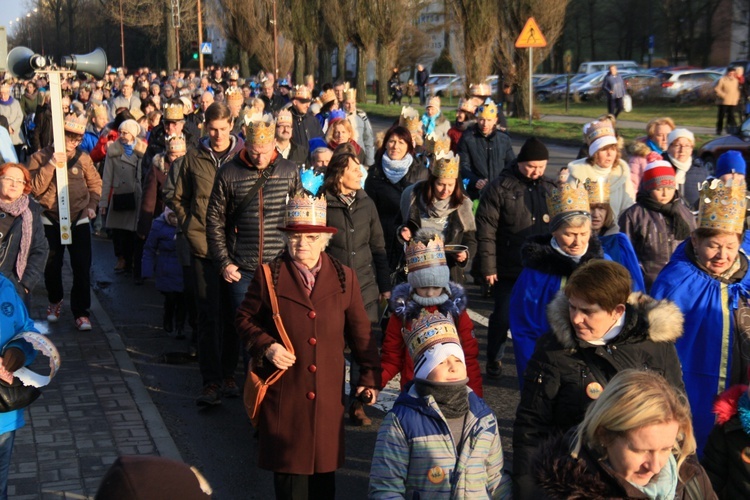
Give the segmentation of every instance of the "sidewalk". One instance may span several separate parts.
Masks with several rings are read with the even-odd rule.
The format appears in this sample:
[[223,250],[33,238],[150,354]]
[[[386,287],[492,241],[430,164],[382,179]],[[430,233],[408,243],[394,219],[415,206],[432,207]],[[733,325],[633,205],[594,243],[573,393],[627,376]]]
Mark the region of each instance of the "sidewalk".
[[[548,115],[542,114],[540,116],[540,120],[550,122],[577,123],[584,124],[589,122],[593,119],[579,116],[557,115]],[[617,120],[617,128],[627,128],[643,130],[645,135],[646,122],[632,121],[621,118]],[[715,128],[710,127],[686,126],[692,133],[711,135],[715,134]],[[624,113],[619,116],[627,116],[627,113]],[[681,124],[677,124],[679,128]]]
[[[26,410],[26,426],[16,432],[9,478],[9,497],[17,500],[48,499],[84,499],[93,497],[105,472],[118,456],[127,454],[158,455],[181,460],[180,454],[130,358],[117,331],[92,290],[92,332],[78,332],[74,324],[67,295],[60,322],[48,325],[45,318],[47,301],[42,282],[34,294],[31,314],[41,332],[47,331],[61,354],[61,368],[49,386],[42,389],[42,396]],[[72,279],[66,265],[65,289],[70,290]]]

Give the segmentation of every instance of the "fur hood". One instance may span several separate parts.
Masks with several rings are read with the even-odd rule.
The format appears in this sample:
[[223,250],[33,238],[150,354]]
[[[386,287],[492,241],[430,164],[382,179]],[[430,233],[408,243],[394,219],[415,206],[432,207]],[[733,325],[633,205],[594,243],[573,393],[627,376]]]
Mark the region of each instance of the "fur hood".
[[630,156],[637,156],[645,158],[648,154],[652,152],[651,148],[644,143],[646,142],[639,140],[635,140],[628,148],[628,152]]
[[[390,309],[400,318],[405,325],[418,317],[419,313],[424,307],[411,299],[413,291],[409,283],[403,283],[396,286],[392,291],[392,295],[390,301]],[[460,285],[450,282],[450,296],[446,301],[438,306],[438,311],[445,316],[452,315],[455,322],[460,314],[467,308],[467,299],[465,290]]]
[[546,234],[529,237],[521,248],[522,266],[548,274],[565,276],[569,276],[578,266],[590,260],[604,257],[604,253],[600,242],[597,237],[592,234],[587,251],[582,257],[579,263],[557,252],[551,245],[552,234]]
[[719,395],[714,403],[713,411],[716,415],[717,425],[722,425],[726,423],[738,413],[738,406],[740,397],[748,391],[748,385],[734,385]]
[[[678,306],[669,300],[657,300],[640,292],[630,293],[626,306],[626,321],[621,334],[615,342],[639,342],[647,339],[656,342],[675,342],[683,333],[684,316]],[[578,342],[569,318],[569,302],[563,291],[559,291],[547,308],[547,313],[550,326],[556,339],[566,348],[576,348]]]

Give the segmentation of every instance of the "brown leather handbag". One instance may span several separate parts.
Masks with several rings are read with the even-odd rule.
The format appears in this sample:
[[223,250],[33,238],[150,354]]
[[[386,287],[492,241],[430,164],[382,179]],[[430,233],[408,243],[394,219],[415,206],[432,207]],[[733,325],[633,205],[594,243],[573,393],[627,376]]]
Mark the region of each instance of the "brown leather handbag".
[[[286,370],[278,369],[264,380],[256,373],[251,360],[251,365],[248,372],[244,388],[244,402],[246,411],[254,427],[257,427],[259,419],[259,412],[260,406],[266,394],[268,387],[280,379]],[[283,345],[291,354],[294,354],[294,349],[285,329],[279,311],[278,302],[272,279],[270,268],[267,264],[262,264],[262,269],[266,282],[272,309],[274,323],[279,334]]]

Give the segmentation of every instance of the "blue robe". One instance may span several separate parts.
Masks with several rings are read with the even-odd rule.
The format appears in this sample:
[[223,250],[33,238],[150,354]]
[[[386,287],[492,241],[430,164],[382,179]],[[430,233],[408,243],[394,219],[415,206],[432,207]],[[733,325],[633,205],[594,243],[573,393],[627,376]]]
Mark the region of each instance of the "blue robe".
[[[700,455],[714,424],[713,404],[715,396],[729,387],[735,331],[735,314],[739,301],[750,299],[750,272],[738,283],[726,286],[698,268],[688,257],[686,251],[687,240],[677,247],[669,262],[659,274],[651,290],[651,295],[657,299],[669,299],[679,306],[685,317],[683,335],[675,344],[683,369],[683,377],[693,417],[694,429]],[[748,238],[746,234],[743,250],[748,246]]]
[[636,254],[628,236],[620,232],[608,235],[598,236],[604,251],[611,259],[627,268],[631,275],[632,279],[632,292],[646,292],[645,284],[642,271]]

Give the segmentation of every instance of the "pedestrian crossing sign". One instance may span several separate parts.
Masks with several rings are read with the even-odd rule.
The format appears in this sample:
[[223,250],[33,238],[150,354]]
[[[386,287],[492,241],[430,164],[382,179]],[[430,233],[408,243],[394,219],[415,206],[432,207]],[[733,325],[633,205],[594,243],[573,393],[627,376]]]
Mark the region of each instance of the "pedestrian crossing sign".
[[539,28],[534,18],[530,17],[527,21],[521,33],[515,43],[515,48],[537,48],[546,47],[547,43],[546,39]]
[[205,55],[211,55],[212,53],[212,43],[210,42],[205,42],[201,43],[201,53]]

